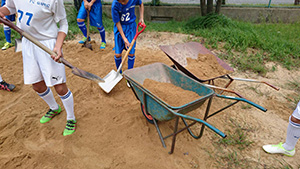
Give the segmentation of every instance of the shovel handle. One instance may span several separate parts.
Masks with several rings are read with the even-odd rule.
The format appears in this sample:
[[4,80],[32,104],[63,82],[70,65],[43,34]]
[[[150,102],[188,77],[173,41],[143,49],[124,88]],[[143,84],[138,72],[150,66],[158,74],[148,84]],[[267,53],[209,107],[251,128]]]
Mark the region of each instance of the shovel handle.
[[[146,26],[145,24],[139,23],[138,24],[138,25],[136,29],[136,34],[130,45],[129,49],[127,50],[125,55],[117,71],[118,74],[122,68],[122,66],[127,58],[127,57],[129,54],[136,40],[139,35],[140,34],[145,30]],[[139,27],[142,27],[142,30],[140,31],[139,32]]]
[[[1,22],[6,25],[18,32],[21,36],[23,36],[28,39],[33,43],[44,50],[46,52],[51,55],[56,56],[58,55],[53,51],[41,43],[36,39],[18,27],[12,23],[12,22],[5,18],[0,17],[0,22]],[[70,68],[72,68],[75,66],[72,66],[69,62],[64,59],[65,58],[60,57],[59,61],[64,64]]]

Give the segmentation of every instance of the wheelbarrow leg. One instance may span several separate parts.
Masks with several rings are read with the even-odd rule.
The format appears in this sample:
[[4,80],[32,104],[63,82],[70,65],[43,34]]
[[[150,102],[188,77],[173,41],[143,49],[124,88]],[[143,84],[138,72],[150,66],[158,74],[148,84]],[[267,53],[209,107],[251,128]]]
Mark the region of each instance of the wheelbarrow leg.
[[164,148],[166,148],[165,141],[164,143],[164,138],[162,136],[161,132],[155,119],[153,117],[153,121],[157,130],[159,136],[162,144]]
[[[209,113],[212,101],[213,96],[212,98],[211,96],[211,98],[209,98],[208,104],[206,110],[203,120],[206,121],[208,119],[208,115]],[[199,134],[199,135],[198,139],[202,137],[204,130],[205,126],[203,123]]]
[[169,153],[170,154],[172,154],[174,150],[175,146],[175,144],[177,132],[178,127],[179,117],[177,116],[176,118],[174,131],[173,136],[171,150]]

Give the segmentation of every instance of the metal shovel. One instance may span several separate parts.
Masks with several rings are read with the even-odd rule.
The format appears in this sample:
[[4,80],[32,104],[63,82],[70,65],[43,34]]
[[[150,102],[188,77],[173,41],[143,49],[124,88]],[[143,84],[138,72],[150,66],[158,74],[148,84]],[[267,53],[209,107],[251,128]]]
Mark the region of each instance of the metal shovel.
[[[12,23],[12,22],[5,18],[0,17],[0,22],[10,27],[16,31],[22,36],[23,36],[42,49],[46,52],[51,55],[56,55],[56,53],[41,43],[36,39],[18,27]],[[72,73],[83,78],[85,78],[91,80],[92,80],[98,83],[103,82],[105,82],[102,78],[98,77],[98,76],[75,67],[62,57],[60,57],[59,61],[68,67],[72,69]]]
[[19,39],[15,39],[15,52],[23,51],[22,50],[22,42],[21,38]]
[[[117,70],[117,73],[115,70],[111,70],[111,72],[107,75],[104,77],[105,83],[99,83],[99,86],[107,93],[109,93],[114,87],[123,77],[120,73],[121,69],[122,69],[123,63],[124,63],[136,40],[139,34],[143,32],[147,25],[139,23],[136,29],[136,34],[130,45],[129,49],[127,50],[122,62],[121,63]],[[139,33],[138,30],[141,25],[142,29]]]

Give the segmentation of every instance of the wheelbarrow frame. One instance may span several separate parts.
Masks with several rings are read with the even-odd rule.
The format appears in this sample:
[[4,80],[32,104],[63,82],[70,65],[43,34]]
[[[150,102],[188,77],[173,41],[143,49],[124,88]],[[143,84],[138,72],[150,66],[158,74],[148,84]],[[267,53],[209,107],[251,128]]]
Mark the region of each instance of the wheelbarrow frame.
[[[266,109],[258,105],[243,98],[239,98],[228,96],[221,95],[217,94],[211,89],[205,86],[199,82],[189,77],[183,73],[172,68],[162,63],[156,63],[124,71],[124,76],[130,84],[132,90],[136,97],[144,106],[144,110],[153,117],[153,122],[155,126],[157,131],[163,147],[166,147],[164,140],[169,137],[173,136],[171,149],[169,153],[173,154],[176,140],[176,135],[187,129],[189,133],[193,138],[198,139],[202,137],[204,130],[205,126],[209,128],[222,137],[227,137],[224,133],[207,122],[207,119],[215,115],[237,103],[240,101],[243,101],[248,103],[263,111],[266,111]],[[169,105],[153,94],[147,89],[142,85],[145,79],[150,79],[160,81],[160,77],[155,77],[156,73],[152,71],[160,72],[158,73],[162,76],[171,76],[170,73],[177,77],[184,78],[184,80],[181,79],[176,85],[183,88],[190,83],[196,84],[196,86],[192,86],[192,91],[195,90],[199,91],[206,90],[203,97],[187,104],[178,107],[174,107]],[[210,114],[209,113],[213,97],[216,96],[222,98],[234,100],[236,101]],[[158,125],[158,121],[164,121],[171,120],[175,118],[174,131],[170,134],[164,137]],[[193,117],[185,114],[200,107],[206,100],[208,100],[203,119]],[[202,124],[199,134],[195,134],[190,128],[190,127],[198,123]],[[185,126],[184,128],[178,129],[179,118],[181,118]],[[187,120],[193,121],[192,123],[188,124]],[[187,84],[177,84],[180,83],[185,83],[185,79]],[[164,74],[163,70],[168,72]],[[171,81],[173,84],[177,82]],[[137,78],[142,77],[141,80]],[[156,112],[159,110],[159,113]]]

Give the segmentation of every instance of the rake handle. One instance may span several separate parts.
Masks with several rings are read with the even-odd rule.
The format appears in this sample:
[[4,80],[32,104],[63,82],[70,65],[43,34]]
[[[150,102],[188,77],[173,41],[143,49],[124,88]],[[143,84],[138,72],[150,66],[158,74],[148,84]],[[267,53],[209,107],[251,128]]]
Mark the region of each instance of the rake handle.
[[[16,31],[22,36],[23,36],[28,39],[33,43],[44,50],[46,52],[51,55],[56,56],[58,55],[53,51],[44,45],[36,39],[18,27],[12,23],[12,22],[5,18],[5,19],[1,17],[0,18],[0,22],[1,22],[6,25],[10,27]],[[64,59],[65,58],[60,57],[59,61],[65,65],[72,69],[73,68],[75,67],[73,66],[69,63],[69,62]]]

